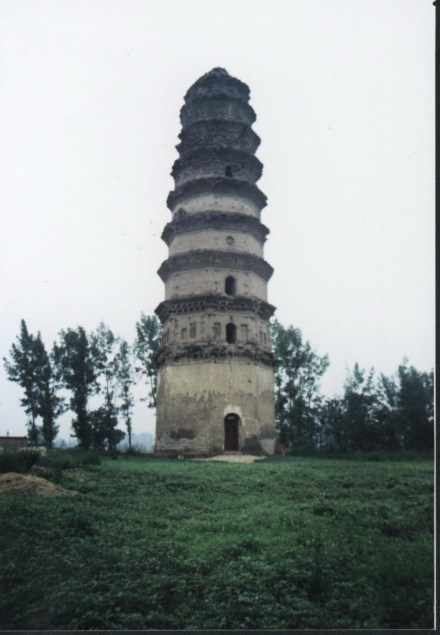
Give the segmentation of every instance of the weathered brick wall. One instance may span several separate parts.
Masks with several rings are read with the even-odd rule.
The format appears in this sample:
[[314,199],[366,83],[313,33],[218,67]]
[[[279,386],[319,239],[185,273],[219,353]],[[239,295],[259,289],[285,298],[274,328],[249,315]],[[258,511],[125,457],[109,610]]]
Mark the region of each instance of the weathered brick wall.
[[248,438],[257,437],[266,452],[273,453],[275,441],[273,375],[272,369],[250,361],[219,360],[204,362],[193,361],[166,365],[160,370],[158,385],[158,400],[162,405],[157,414],[156,452],[172,451],[184,453],[201,453],[214,454],[224,451],[224,417],[232,413],[237,414],[240,419],[240,447],[244,446]]

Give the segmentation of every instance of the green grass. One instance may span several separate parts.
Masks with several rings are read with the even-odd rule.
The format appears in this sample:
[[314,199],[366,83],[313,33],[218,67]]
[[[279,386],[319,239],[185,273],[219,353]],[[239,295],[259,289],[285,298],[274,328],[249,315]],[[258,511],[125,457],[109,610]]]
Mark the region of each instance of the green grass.
[[288,629],[433,628],[433,467],[431,461],[372,462],[308,459],[265,460],[249,465],[130,457],[61,471],[60,484],[80,492],[79,497],[35,498],[23,494],[0,498],[0,586],[0,629]]

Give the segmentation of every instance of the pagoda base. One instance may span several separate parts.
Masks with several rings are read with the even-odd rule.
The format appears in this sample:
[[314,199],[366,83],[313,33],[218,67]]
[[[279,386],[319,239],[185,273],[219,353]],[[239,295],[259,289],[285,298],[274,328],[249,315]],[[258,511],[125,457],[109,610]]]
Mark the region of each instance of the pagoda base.
[[258,362],[238,359],[220,359],[211,361],[187,360],[166,363],[158,372],[158,385],[155,453],[164,456],[210,456],[232,451],[269,456],[274,454],[276,434],[274,416],[274,376],[272,368]]

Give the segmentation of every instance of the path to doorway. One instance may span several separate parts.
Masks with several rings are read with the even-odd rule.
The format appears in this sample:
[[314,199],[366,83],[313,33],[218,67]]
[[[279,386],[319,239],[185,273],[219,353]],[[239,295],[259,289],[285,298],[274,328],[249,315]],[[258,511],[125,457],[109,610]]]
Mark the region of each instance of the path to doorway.
[[222,455],[217,455],[213,457],[205,458],[198,458],[192,460],[203,461],[218,461],[238,463],[252,463],[258,460],[264,459],[266,457],[260,457],[251,455],[241,454],[226,454]]

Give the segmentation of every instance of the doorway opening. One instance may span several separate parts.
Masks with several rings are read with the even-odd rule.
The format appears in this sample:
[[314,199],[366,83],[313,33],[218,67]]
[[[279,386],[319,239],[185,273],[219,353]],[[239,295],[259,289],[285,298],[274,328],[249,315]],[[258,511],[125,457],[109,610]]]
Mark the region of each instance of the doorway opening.
[[225,433],[224,446],[224,451],[229,452],[239,451],[239,419],[238,415],[232,413],[227,415],[224,419],[224,427]]

